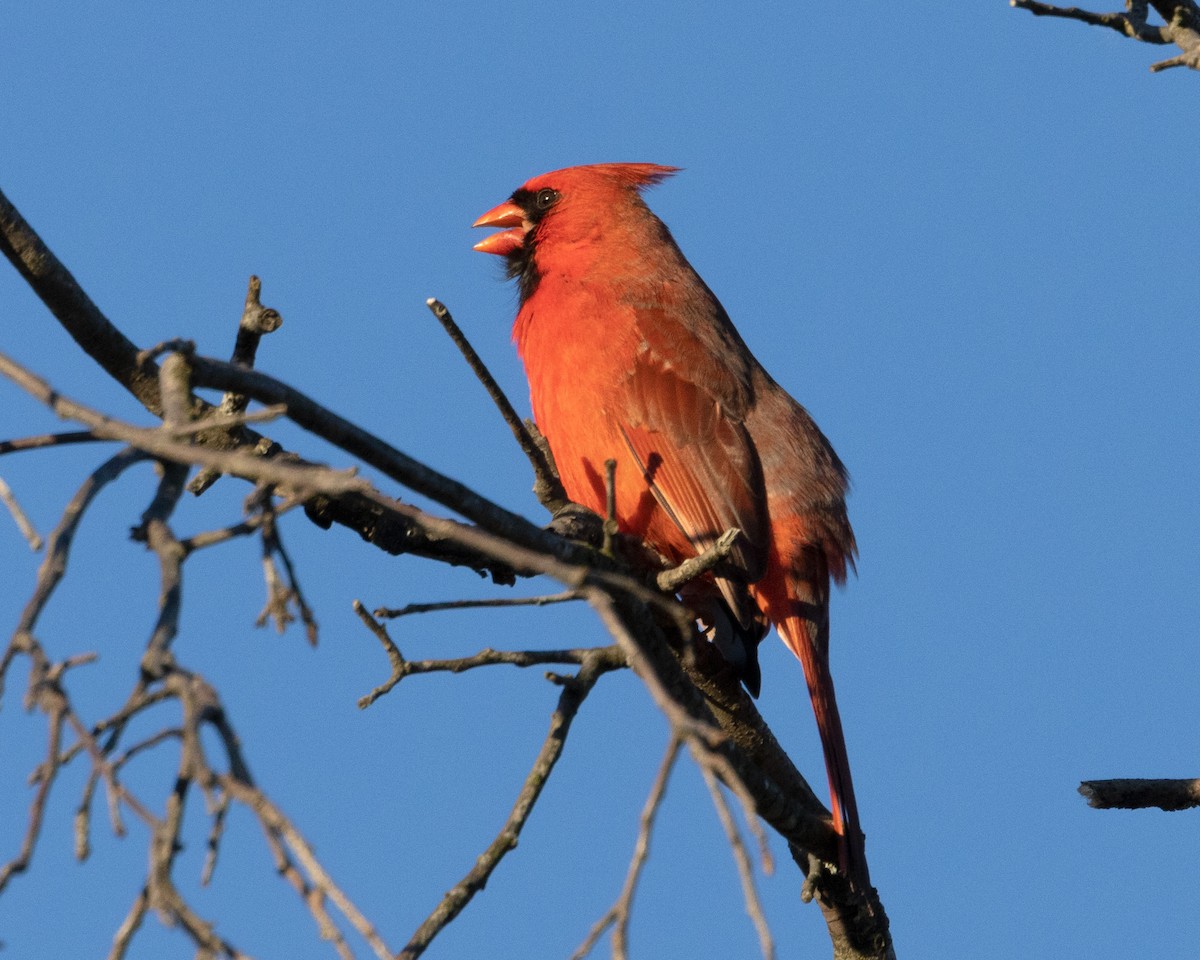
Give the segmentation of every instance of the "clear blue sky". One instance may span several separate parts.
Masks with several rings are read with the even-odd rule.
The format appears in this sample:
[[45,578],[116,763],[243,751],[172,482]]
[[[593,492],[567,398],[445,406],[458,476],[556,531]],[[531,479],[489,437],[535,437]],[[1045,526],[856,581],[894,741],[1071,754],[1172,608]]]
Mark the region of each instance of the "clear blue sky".
[[[46,0],[2,9],[0,184],[111,318],[140,345],[186,335],[209,354],[228,354],[250,272],[286,324],[263,344],[259,364],[414,455],[537,519],[527,468],[486,399],[422,303],[442,297],[520,406],[527,397],[508,333],[516,298],[495,261],[472,252],[470,223],[532,174],[576,163],[638,159],[687,168],[648,198],[769,369],[815,416],[852,471],[861,574],[833,603],[833,659],[872,863],[902,958],[1179,956],[1196,939],[1200,822],[1194,814],[1092,812],[1074,791],[1085,777],[1199,775],[1196,643],[1200,601],[1196,276],[1200,75],[1146,71],[1161,52],[1081,25],[1037,20],[1002,3],[874,5],[684,4],[68,4]],[[397,949],[499,828],[543,736],[557,692],[532,670],[414,678],[364,714],[354,701],[387,675],[386,659],[349,608],[497,593],[471,575],[366,549],[345,532],[320,532],[297,515],[283,525],[323,631],[319,649],[252,627],[263,596],[255,544],[239,543],[189,562],[179,657],[221,689],[261,785],[287,809],[341,882]],[[666,729],[633,677],[607,677],[580,713],[564,759],[518,848],[429,958],[566,957],[618,892]],[[56,655],[96,649],[103,661],[71,674],[72,694],[94,711],[125,691],[154,617],[154,559],[124,536],[148,503],[148,468],[106,492],[81,530],[70,577],[39,631]],[[635,957],[753,956],[757,948],[724,841],[698,775],[684,766],[671,785],[632,929]],[[0,899],[0,935],[13,959],[102,956],[141,882],[145,837],[111,840],[98,817],[91,862],[72,863],[70,825],[83,770],[61,781],[34,867]],[[178,875],[227,938],[260,958],[332,957],[281,881],[249,816],[233,816],[214,886],[195,892],[206,827],[195,806]],[[0,273],[0,346],[74,397],[145,423],[150,420],[79,352],[6,266]],[[449,614],[405,623],[394,631],[410,657],[604,640],[587,611],[557,609],[498,615]],[[0,859],[15,853],[30,793],[23,779],[42,755],[42,719],[22,714],[18,673],[0,717]],[[764,647],[763,714],[815,784],[824,779],[800,668],[774,640]],[[77,449],[3,458],[0,469],[45,533],[102,451]],[[782,959],[827,955],[825,928],[777,843],[782,869],[760,885]],[[0,621],[7,636],[32,585],[37,560],[0,515]],[[181,534],[235,519],[245,487],[226,481],[175,517]],[[0,384],[0,436],[56,429],[55,421],[7,384]],[[191,957],[186,940],[149,920],[131,957]],[[167,765],[148,762],[129,776],[160,796]]]

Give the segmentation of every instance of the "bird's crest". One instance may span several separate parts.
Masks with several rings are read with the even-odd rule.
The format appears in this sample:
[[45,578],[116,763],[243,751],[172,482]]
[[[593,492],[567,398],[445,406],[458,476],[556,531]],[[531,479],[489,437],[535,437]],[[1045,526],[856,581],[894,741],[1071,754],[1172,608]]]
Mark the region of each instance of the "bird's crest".
[[527,188],[542,183],[559,183],[597,178],[606,179],[627,187],[632,187],[640,191],[655,185],[680,171],[678,167],[647,163],[618,162],[587,165],[565,168],[538,176],[526,184]]

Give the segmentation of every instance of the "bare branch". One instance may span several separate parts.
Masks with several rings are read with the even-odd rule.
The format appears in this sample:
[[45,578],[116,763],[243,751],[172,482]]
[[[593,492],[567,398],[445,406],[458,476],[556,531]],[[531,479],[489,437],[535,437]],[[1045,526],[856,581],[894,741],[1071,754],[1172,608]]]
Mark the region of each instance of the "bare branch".
[[354,600],[353,610],[380,642],[388,656],[392,671],[390,678],[358,701],[359,708],[366,708],[392,689],[405,677],[410,675],[437,672],[459,673],[479,667],[505,664],[524,668],[552,664],[582,664],[602,654],[609,670],[625,666],[620,650],[616,647],[537,651],[498,651],[488,647],[472,656],[460,658],[413,661],[406,660],[384,626],[368,613],[360,601]]
[[1146,3],[1140,3],[1141,15],[1120,13],[1096,13],[1076,7],[1060,7],[1035,0],[1010,0],[1010,6],[1019,9],[1026,9],[1036,17],[1046,16],[1076,20],[1083,23],[1111,28],[1131,38],[1154,44],[1168,44],[1172,42],[1161,27],[1146,27]]
[[61,742],[65,709],[58,703],[49,710],[49,725],[47,757],[42,766],[38,779],[38,788],[30,805],[26,829],[19,852],[10,860],[0,867],[0,893],[4,890],[12,876],[24,872],[28,867],[42,828],[47,800],[55,780],[61,751]]
[[[275,310],[263,306],[260,300],[261,279],[253,274],[249,279],[243,312],[241,317],[231,358],[233,364],[249,368],[254,366],[259,343],[264,335],[273,332],[283,324],[282,316]],[[219,413],[232,418],[246,409],[249,401],[245,395],[226,391],[219,406]],[[191,492],[198,495],[204,492],[217,478],[219,474],[209,468],[197,475],[189,486]]]
[[0,249],[81,348],[115,379],[124,385],[151,413],[162,414],[156,370],[153,364],[139,364],[137,347],[112,325],[81,288],[67,269],[47,247],[4,194],[0,191]]
[[269,461],[238,451],[218,451],[172,440],[169,431],[140,428],[112,419],[61,395],[45,382],[0,353],[0,372],[59,415],[88,425],[96,436],[127,442],[158,458],[215,467],[222,472],[245,475],[291,489],[338,495],[345,492],[363,492],[369,488],[366,482],[328,469]]
[[140,450],[124,449],[97,468],[78,490],[65,509],[63,515],[48,541],[47,551],[39,570],[33,595],[26,605],[0,666],[0,695],[8,666],[16,652],[28,652],[31,648],[33,630],[46,604],[66,572],[70,549],[76,530],[84,512],[98,493],[131,466],[147,458]]
[[[280,536],[272,502],[269,496],[262,499],[261,516],[262,559],[268,594],[267,604],[256,620],[256,625],[262,627],[270,617],[275,623],[277,631],[282,635],[288,623],[294,620],[289,606],[294,600],[310,646],[316,646],[318,639],[318,626],[313,611],[308,604],[300,587],[293,563],[283,544]],[[280,578],[275,561],[276,555],[283,564],[287,584]]]

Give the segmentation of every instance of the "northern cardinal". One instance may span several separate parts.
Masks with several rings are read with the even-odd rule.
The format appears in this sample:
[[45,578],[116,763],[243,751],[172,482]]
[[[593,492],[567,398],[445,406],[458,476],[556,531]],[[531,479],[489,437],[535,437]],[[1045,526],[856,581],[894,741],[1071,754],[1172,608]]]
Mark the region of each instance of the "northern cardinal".
[[640,192],[676,172],[677,168],[636,162],[571,167],[535,177],[475,222],[474,227],[505,228],[476,244],[474,250],[506,257],[509,276],[518,279],[520,303],[512,334],[527,372],[535,421],[549,444],[570,499],[603,515],[606,505],[605,460],[616,459],[615,511],[620,531],[636,536],[674,563],[706,550],[727,528],[738,527],[744,535],[723,567],[684,596],[754,696],[759,694],[758,644],[771,623],[802,664],[823,747],[830,788],[833,826],[841,837],[840,864],[853,883],[865,886],[869,881],[845,744],[828,663],[830,579],[843,584],[857,550],[843,501],[848,487],[847,471],[807,412],[772,379],[742,340],[721,304],[684,257],[665,224],[648,209]]

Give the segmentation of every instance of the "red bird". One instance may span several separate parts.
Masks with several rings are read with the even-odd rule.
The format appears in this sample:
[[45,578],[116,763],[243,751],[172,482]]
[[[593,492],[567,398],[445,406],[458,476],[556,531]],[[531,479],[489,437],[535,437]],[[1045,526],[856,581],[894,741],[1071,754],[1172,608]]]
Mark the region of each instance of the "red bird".
[[646,206],[640,192],[676,172],[676,168],[638,162],[572,167],[534,177],[473,225],[506,228],[477,243],[473,249],[507,257],[509,275],[518,279],[521,302],[512,333],[527,372],[535,421],[551,447],[567,493],[573,500],[603,515],[606,507],[605,460],[616,459],[615,500],[618,525],[676,563],[705,550],[729,527],[744,533],[728,563],[686,595],[713,639],[755,697],[760,683],[756,649],[770,622],[802,663],[823,747],[835,830],[841,835],[841,867],[857,885],[869,883],[846,749],[828,663],[830,578],[842,584],[857,549],[845,507],[847,471],[807,412],[772,379],[743,342],[720,303],[685,258],[666,227]]

